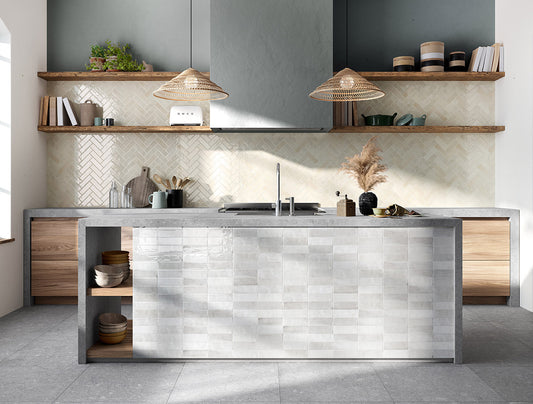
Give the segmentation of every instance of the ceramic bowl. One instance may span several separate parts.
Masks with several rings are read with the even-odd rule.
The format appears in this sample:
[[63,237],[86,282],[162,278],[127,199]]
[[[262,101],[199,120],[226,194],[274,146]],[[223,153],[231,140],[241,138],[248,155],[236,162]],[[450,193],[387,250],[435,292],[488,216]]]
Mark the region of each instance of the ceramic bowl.
[[121,276],[123,271],[123,268],[110,265],[96,265],[94,268],[96,275],[108,276],[110,277]]
[[99,333],[98,335],[101,342],[105,344],[117,344],[121,342],[125,339],[126,334],[125,333],[121,335],[111,336],[106,336],[105,334],[101,334]]
[[122,325],[127,324],[127,318],[119,313],[103,313],[99,315],[98,320],[101,325],[108,325],[112,326],[117,325]]
[[124,335],[128,332],[126,330],[122,330],[124,331],[110,333],[106,333],[99,331],[99,335],[101,335],[107,337],[111,337]]
[[120,278],[108,279],[104,279],[97,277],[95,277],[95,281],[98,286],[104,288],[110,288],[115,287],[121,284],[123,280],[123,279],[122,275]]
[[112,334],[124,332],[127,328],[127,323],[126,325],[119,327],[118,326],[116,327],[104,326],[100,325],[98,326],[98,330],[100,333],[107,334]]

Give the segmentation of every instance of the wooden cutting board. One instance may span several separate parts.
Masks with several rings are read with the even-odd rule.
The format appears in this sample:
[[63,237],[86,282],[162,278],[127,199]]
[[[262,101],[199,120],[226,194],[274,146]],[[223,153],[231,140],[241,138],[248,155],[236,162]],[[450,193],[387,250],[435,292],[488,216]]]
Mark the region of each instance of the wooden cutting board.
[[150,206],[148,199],[149,195],[158,190],[157,186],[149,177],[149,167],[142,167],[141,175],[130,180],[126,185],[126,187],[130,187],[132,191],[133,207],[136,208],[141,208],[145,207]]

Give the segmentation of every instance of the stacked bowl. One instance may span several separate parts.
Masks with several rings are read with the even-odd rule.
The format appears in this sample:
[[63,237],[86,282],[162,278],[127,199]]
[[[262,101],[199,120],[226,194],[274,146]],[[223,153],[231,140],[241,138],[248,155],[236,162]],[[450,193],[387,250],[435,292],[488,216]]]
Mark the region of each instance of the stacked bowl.
[[102,252],[102,264],[106,265],[110,265],[117,268],[121,269],[124,275],[123,281],[129,278],[130,274],[129,255],[129,251],[124,251],[114,250],[112,251],[106,251]]
[[126,335],[127,323],[127,318],[119,313],[104,313],[99,315],[98,320],[98,334],[99,338],[103,343],[108,344],[117,344],[123,341]]
[[111,288],[117,286],[121,284],[125,278],[125,274],[121,268],[110,265],[97,265],[94,267],[95,277],[95,281],[98,286],[105,288]]

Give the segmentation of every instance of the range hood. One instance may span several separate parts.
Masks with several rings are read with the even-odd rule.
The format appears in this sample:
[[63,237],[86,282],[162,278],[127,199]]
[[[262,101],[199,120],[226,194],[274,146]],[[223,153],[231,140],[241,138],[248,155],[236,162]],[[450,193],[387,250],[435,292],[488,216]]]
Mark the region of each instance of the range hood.
[[210,126],[215,131],[240,132],[316,132],[329,131],[332,126],[332,103],[313,100],[307,96],[317,85],[333,75],[333,2],[329,0],[211,0],[211,68],[211,79],[220,85],[230,94],[230,98],[210,104]]

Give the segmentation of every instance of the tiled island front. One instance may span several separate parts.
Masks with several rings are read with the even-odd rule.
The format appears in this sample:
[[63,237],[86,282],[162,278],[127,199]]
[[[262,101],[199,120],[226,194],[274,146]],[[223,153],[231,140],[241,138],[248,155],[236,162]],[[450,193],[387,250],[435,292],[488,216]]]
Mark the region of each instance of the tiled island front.
[[[208,218],[196,220],[178,214],[179,220],[152,219],[144,226],[129,222],[121,225],[133,225],[133,337],[132,360],[185,359],[421,359],[461,361],[461,222],[457,219],[442,218],[392,219],[319,217],[274,218],[225,218],[228,223],[207,224]],[[86,218],[88,228],[98,220]]]

